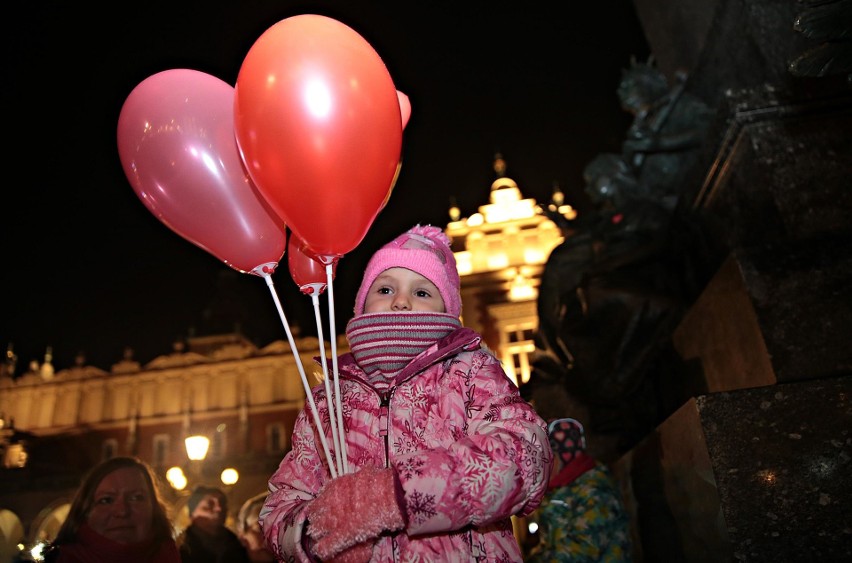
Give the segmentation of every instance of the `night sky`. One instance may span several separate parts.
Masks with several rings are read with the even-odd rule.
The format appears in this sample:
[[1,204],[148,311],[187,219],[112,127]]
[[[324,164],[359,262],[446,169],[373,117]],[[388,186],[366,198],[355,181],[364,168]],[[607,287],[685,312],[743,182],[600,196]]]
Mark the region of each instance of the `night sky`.
[[[19,374],[51,345],[57,370],[71,366],[80,351],[90,364],[108,370],[128,345],[142,364],[170,351],[175,339],[239,323],[240,330],[260,346],[286,337],[267,286],[261,278],[237,272],[167,228],[142,205],[122,171],[116,144],[116,128],[122,104],[139,82],[161,71],[179,68],[200,70],[234,85],[243,59],[263,31],[284,18],[308,12],[332,17],[358,31],[383,59],[398,89],[410,97],[413,112],[403,137],[402,169],[391,199],[359,246],[339,261],[334,287],[338,333],[344,329],[365,262],[377,247],[417,222],[445,226],[451,196],[467,217],[488,200],[494,154],[501,151],[524,196],[547,202],[556,181],[580,212],[589,207],[582,194],[582,168],[600,152],[618,152],[631,118],[619,106],[615,88],[632,55],[644,61],[649,51],[630,0],[563,2],[236,1],[115,3],[101,7],[56,0],[18,4],[16,17],[4,18],[5,179],[3,183],[2,246],[6,256],[0,322],[0,345],[14,344]],[[273,278],[289,322],[315,333],[311,300],[299,293],[288,272],[285,257]]]

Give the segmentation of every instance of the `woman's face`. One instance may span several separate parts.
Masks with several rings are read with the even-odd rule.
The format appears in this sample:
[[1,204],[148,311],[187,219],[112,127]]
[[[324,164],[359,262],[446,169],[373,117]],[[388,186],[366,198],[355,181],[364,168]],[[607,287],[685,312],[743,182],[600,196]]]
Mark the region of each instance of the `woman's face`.
[[95,489],[94,502],[87,516],[87,523],[94,531],[113,541],[124,544],[140,542],[146,540],[150,534],[153,516],[153,499],[144,477],[138,468],[122,468],[109,473]]
[[405,268],[395,267],[384,271],[372,283],[366,296],[364,308],[364,313],[413,311],[446,313],[445,305],[438,289],[431,281],[419,274]]

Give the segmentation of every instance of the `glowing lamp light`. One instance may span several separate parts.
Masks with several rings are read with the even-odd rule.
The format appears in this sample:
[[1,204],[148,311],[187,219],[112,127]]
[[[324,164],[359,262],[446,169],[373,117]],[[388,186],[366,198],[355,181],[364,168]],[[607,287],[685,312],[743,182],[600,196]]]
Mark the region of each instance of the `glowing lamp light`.
[[177,490],[183,490],[188,484],[187,478],[180,467],[175,466],[168,469],[166,473],[166,479],[173,488]]
[[196,461],[205,459],[209,446],[209,440],[207,437],[199,435],[186,437],[185,442],[187,454],[190,460]]
[[[188,479],[179,468],[171,468],[167,474],[167,479],[169,483],[174,489],[179,491],[183,490],[187,487],[188,483]],[[177,469],[177,472],[172,471],[175,469]]]
[[237,470],[233,468],[227,468],[222,471],[220,478],[223,484],[228,485],[232,485],[236,483],[239,479],[239,474]]
[[167,481],[171,482],[185,475],[184,474],[181,468],[176,466],[173,466],[167,470],[166,475]]
[[31,548],[30,553],[35,561],[42,561],[45,549],[47,545],[45,542],[40,541]]

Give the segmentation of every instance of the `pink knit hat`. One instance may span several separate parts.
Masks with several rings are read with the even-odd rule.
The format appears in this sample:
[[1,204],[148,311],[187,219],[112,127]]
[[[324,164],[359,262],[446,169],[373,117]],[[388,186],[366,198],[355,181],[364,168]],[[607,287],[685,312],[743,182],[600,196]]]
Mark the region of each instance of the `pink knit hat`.
[[438,288],[448,314],[459,317],[461,313],[460,280],[454,256],[450,246],[450,240],[440,228],[429,225],[423,226],[417,225],[376,251],[368,263],[362,282],[356,297],[354,311],[356,316],[363,314],[368,290],[377,277],[386,270],[395,267],[402,267],[424,276]]

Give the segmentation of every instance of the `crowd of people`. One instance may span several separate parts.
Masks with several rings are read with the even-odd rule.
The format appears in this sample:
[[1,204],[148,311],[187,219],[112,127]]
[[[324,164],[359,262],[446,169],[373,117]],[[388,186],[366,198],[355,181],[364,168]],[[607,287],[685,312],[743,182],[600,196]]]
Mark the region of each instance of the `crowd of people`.
[[[405,561],[630,561],[628,520],[607,467],[586,454],[582,425],[570,417],[547,423],[520,394],[493,353],[483,345],[481,335],[461,324],[460,280],[448,237],[437,227],[417,225],[382,247],[370,259],[356,298],[354,316],[345,328],[350,350],[338,358],[340,409],[321,383],[311,390],[314,399],[300,412],[293,430],[292,446],[270,478],[267,490],[242,504],[233,530],[227,526],[228,498],[221,489],[199,485],[190,493],[186,505],[191,523],[177,536],[150,466],[134,457],[113,457],[94,467],[81,483],[65,521],[46,553],[48,563],[198,563],[284,561],[353,563]],[[512,516],[530,517],[540,524],[539,543],[531,553],[525,553],[512,528]],[[335,437],[334,408],[344,419],[345,433]]]

